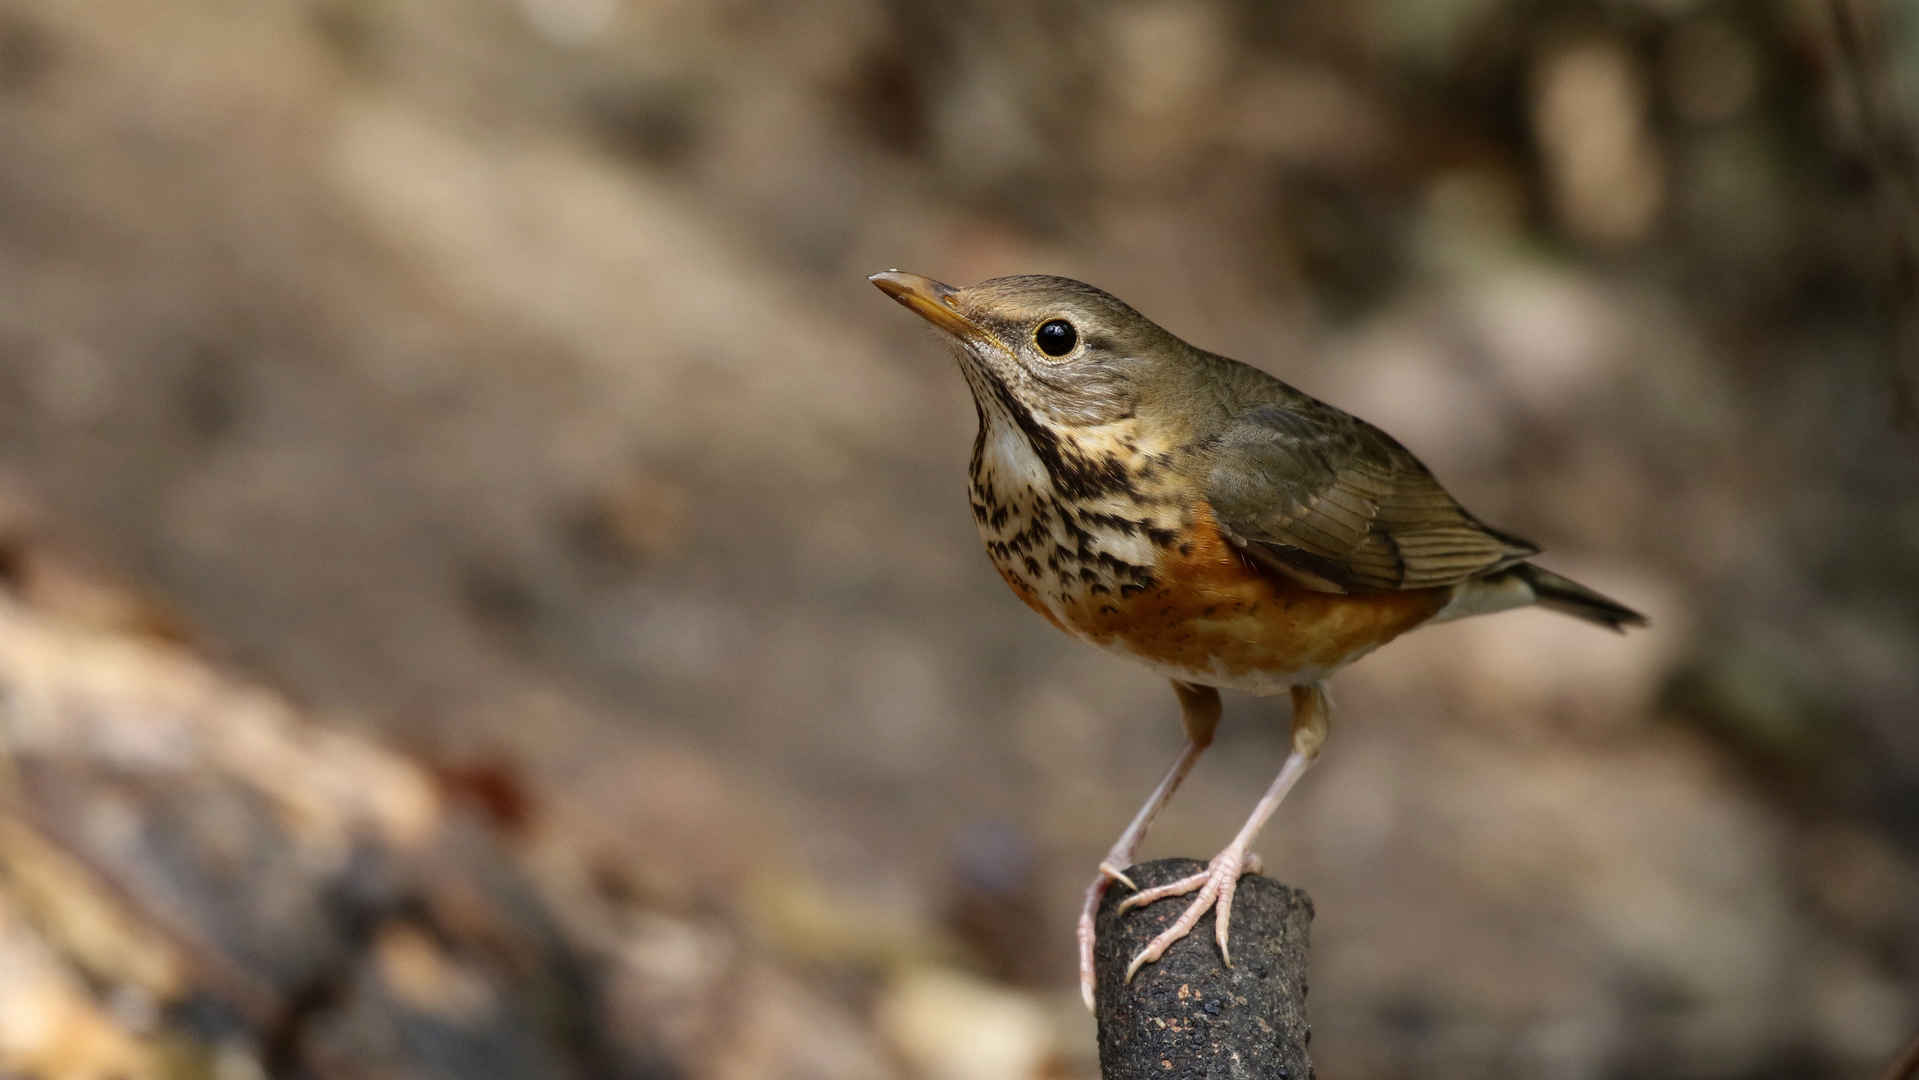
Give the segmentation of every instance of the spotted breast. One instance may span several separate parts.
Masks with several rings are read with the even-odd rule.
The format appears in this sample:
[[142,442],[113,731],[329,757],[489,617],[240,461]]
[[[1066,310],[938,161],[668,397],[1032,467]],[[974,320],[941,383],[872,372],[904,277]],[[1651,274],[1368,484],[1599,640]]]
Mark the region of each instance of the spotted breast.
[[1173,678],[1267,694],[1317,679],[1434,616],[1450,597],[1450,589],[1416,589],[1377,594],[1366,598],[1316,591],[1257,569],[1223,537],[1209,505],[1178,481],[1179,448],[1151,445],[1129,420],[1066,434],[1042,426],[1031,432],[1010,418],[984,409],[969,475],[972,511],[995,568],[1021,600],[1060,629],[1092,644],[1129,657]]

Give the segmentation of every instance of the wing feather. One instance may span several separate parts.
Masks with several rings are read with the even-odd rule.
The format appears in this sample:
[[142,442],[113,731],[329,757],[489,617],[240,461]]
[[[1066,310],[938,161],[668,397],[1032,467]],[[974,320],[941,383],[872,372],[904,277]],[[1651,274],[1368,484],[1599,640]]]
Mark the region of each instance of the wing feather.
[[1536,546],[1483,524],[1458,504],[1411,452],[1371,425],[1299,394],[1294,401],[1261,405],[1235,418],[1215,449],[1205,487],[1221,529],[1259,565],[1322,591],[1385,590],[1445,586],[1501,569],[1538,552]]

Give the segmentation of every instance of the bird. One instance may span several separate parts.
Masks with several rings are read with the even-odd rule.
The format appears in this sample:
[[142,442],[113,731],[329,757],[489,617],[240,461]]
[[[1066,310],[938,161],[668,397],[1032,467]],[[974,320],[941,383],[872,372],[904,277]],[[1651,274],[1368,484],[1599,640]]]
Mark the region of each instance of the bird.
[[[1616,631],[1647,625],[1643,614],[1531,561],[1542,549],[1469,513],[1405,446],[1380,429],[1251,365],[1189,345],[1104,290],[1048,274],[999,277],[962,288],[894,269],[869,276],[873,285],[944,333],[971,393],[979,422],[968,469],[970,509],[993,565],[1018,599],[1065,634],[1143,665],[1172,682],[1186,738],[1182,749],[1103,859],[1084,897],[1077,933],[1082,997],[1094,1006],[1094,915],[1112,883],[1132,889],[1121,910],[1192,894],[1182,914],[1130,960],[1127,982],[1213,912],[1216,943],[1228,967],[1231,909],[1239,877],[1260,868],[1251,844],[1321,751],[1331,724],[1327,677],[1413,628],[1537,605]],[[1291,697],[1291,745],[1278,773],[1233,839],[1196,875],[1141,891],[1126,874],[1151,824],[1211,742],[1222,712],[1220,689]]]

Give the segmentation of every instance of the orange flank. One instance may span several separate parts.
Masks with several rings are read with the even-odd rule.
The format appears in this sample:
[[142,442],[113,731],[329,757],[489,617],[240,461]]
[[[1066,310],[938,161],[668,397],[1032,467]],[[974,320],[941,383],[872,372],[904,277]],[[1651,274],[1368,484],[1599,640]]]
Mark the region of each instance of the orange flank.
[[[1191,523],[1179,529],[1178,541],[1164,549],[1156,565],[1154,586],[1126,597],[1080,594],[1062,615],[1073,630],[1102,644],[1114,644],[1157,663],[1198,671],[1214,670],[1229,676],[1334,669],[1428,620],[1449,600],[1450,588],[1343,594],[1317,591],[1252,567],[1222,535],[1208,503],[1194,502]],[[1028,604],[1058,623],[1037,599],[1016,588]]]

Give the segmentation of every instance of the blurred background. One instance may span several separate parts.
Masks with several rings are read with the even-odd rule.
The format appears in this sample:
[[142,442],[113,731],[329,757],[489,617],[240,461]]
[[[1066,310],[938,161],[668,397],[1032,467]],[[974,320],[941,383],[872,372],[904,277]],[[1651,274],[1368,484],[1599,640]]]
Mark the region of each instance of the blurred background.
[[[1271,873],[1313,894],[1312,1052],[1326,1077],[1782,1077],[1875,1075],[1919,1029],[1919,454],[1897,328],[1912,287],[1911,156],[1853,90],[1902,124],[1919,114],[1919,11],[1859,3],[1860,64],[1842,65],[1829,7],[1809,0],[1346,0],[1089,4],[579,0],[100,0],[83,6],[0,0],[0,1073],[19,1077],[1093,1077],[1093,1024],[1077,1002],[1072,933],[1079,889],[1182,738],[1164,682],[1067,640],[1021,609],[982,556],[962,491],[974,411],[942,345],[863,278],[894,266],[961,283],[1012,272],[1059,272],[1100,284],[1193,343],[1248,360],[1397,434],[1477,513],[1548,548],[1543,561],[1651,614],[1652,630],[1620,639],[1532,611],[1411,634],[1339,677],[1331,746],[1260,844]],[[1220,739],[1147,844],[1147,856],[1208,856],[1227,840],[1284,756],[1285,704],[1230,695]]]

